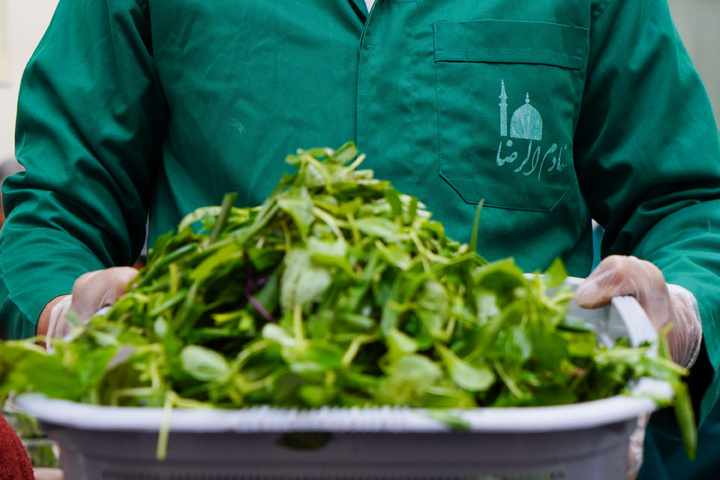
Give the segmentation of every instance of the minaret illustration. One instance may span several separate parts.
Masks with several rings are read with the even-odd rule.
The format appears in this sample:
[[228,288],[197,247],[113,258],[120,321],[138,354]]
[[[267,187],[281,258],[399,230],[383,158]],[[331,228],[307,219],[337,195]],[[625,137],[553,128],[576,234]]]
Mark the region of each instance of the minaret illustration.
[[499,97],[501,101],[499,105],[500,107],[500,135],[505,138],[508,134],[507,127],[507,97],[505,89],[504,80],[501,80],[501,94]]

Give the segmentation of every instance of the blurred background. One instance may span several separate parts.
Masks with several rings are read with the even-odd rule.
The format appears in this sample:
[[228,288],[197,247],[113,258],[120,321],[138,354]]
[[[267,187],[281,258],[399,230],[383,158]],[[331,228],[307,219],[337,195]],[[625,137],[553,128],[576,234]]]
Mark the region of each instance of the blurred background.
[[27,62],[49,23],[58,0],[0,0],[0,161],[14,157],[14,133],[17,97],[22,73]]
[[693,61],[703,80],[713,105],[713,109],[716,120],[720,124],[720,29],[716,26],[720,20],[720,0],[669,0],[670,8],[677,28]]
[[[13,156],[14,130],[17,97],[20,79],[26,63],[40,39],[51,18],[58,0],[0,0],[0,161]],[[720,117],[720,29],[716,27],[720,19],[720,0],[669,0],[672,13],[678,29],[703,80],[712,102],[716,119]]]

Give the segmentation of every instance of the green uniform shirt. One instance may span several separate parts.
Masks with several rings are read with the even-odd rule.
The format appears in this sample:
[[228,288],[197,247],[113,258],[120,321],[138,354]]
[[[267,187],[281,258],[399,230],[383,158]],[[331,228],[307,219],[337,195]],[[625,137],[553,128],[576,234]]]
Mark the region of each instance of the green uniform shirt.
[[[603,253],[633,254],[658,264],[670,282],[686,286],[699,300],[710,362],[720,363],[720,248],[720,146],[707,96],[674,30],[665,0],[482,0],[377,0],[369,16],[363,0],[61,0],[51,25],[27,67],[20,93],[15,154],[28,171],[10,178],[3,189],[9,217],[0,237],[0,336],[32,336],[40,310],[52,297],[69,292],[73,282],[82,272],[132,262],[142,248],[147,211],[150,215],[150,243],[196,207],[219,203],[225,192],[238,192],[238,205],[259,205],[287,168],[283,157],[299,148],[336,147],[354,139],[378,178],[390,179],[399,191],[419,197],[456,240],[469,240],[477,203],[483,200],[478,251],[489,260],[513,255],[524,270],[543,269],[560,256],[573,276],[587,276],[593,263],[591,217],[604,226]],[[705,414],[718,396],[717,382],[705,394]]]

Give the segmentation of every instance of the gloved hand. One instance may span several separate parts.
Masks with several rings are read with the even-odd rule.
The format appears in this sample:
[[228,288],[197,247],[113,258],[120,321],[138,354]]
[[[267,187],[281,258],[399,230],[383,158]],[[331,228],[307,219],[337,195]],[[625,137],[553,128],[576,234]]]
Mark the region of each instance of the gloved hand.
[[80,276],[74,283],[71,295],[65,296],[50,309],[47,333],[47,338],[59,338],[68,334],[73,326],[66,320],[66,314],[71,310],[84,321],[90,319],[97,311],[106,306],[112,305],[117,298],[126,292],[127,286],[135,277],[138,272],[134,267],[114,267],[103,270],[92,271]]
[[[668,325],[673,325],[667,337],[671,355],[675,362],[689,369],[695,362],[700,350],[702,338],[702,329],[697,302],[693,294],[680,286],[666,283],[662,272],[652,263],[629,256],[611,256],[604,259],[592,273],[581,283],[576,292],[576,301],[581,307],[594,308],[608,304],[614,296],[630,295],[635,297],[646,313],[655,329],[659,332]],[[627,480],[634,480],[643,463],[643,447],[648,416],[644,415],[639,418],[636,428],[630,438]]]
[[630,437],[628,457],[628,466],[626,474],[626,480],[635,480],[639,472],[644,460],[644,443],[647,425],[649,420],[650,414],[643,414],[638,417],[636,426]]
[[576,301],[581,307],[594,308],[608,304],[613,297],[627,295],[635,297],[649,318],[651,323],[658,332],[672,323],[672,328],[668,334],[668,343],[673,360],[680,365],[689,368],[694,364],[699,353],[702,339],[702,328],[697,301],[692,293],[680,286],[666,283],[661,270],[650,262],[630,256],[615,255],[605,258],[591,274],[581,283],[576,292]]

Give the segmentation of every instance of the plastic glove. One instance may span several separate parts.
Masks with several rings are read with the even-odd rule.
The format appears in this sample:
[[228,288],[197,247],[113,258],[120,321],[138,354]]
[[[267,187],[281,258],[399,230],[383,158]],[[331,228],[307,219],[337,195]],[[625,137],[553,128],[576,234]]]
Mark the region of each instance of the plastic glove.
[[[587,308],[599,307],[608,304],[613,296],[630,295],[635,297],[646,313],[655,329],[659,332],[668,325],[674,325],[667,336],[670,352],[674,361],[683,366],[689,368],[695,363],[700,350],[702,338],[702,329],[697,302],[693,294],[682,287],[666,283],[662,272],[652,263],[629,256],[610,256],[603,260],[576,290],[576,302],[581,306]],[[635,480],[643,462],[643,447],[648,418],[647,414],[638,418],[638,423],[630,438],[627,480]]]
[[622,256],[616,255],[605,258],[591,274],[581,283],[576,292],[576,301],[581,307],[594,308],[607,305],[614,296],[630,295],[636,298],[644,310],[655,329],[659,332],[667,326],[673,325],[667,336],[671,355],[674,361],[680,365],[689,368],[694,364],[700,351],[702,336],[702,328],[697,301],[692,293],[677,285],[667,284],[661,270],[651,263],[631,256]]
[[47,338],[58,338],[63,337],[71,331],[72,326],[66,319],[66,314],[71,310],[84,321],[89,320],[99,309],[113,304],[116,299],[126,292],[127,286],[135,277],[138,272],[134,267],[113,267],[108,269],[89,272],[81,276],[74,282],[72,294],[65,297],[51,308],[47,334]]
[[643,414],[638,417],[637,423],[635,428],[629,439],[628,466],[627,471],[627,480],[634,480],[636,479],[644,460],[644,443],[646,432],[646,430],[650,415],[648,414]]

